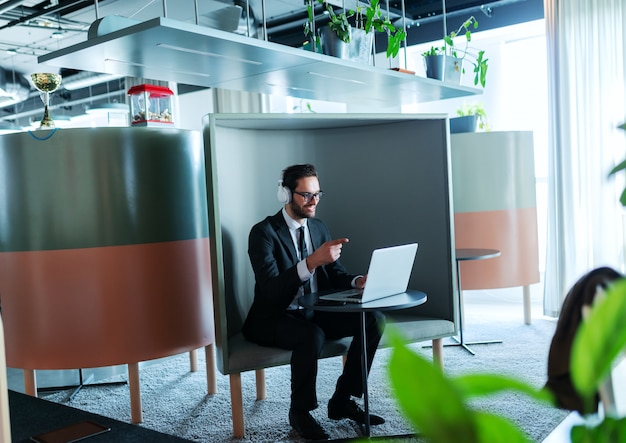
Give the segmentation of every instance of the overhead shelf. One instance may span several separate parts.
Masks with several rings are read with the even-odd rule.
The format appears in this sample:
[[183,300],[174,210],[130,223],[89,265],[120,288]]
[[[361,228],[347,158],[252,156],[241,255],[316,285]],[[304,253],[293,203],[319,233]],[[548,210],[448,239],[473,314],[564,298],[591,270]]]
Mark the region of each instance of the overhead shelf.
[[377,106],[393,104],[407,104],[433,101],[480,94],[481,90],[457,85],[337,58],[167,18],[159,17],[91,38],[78,44],[38,57],[38,62],[53,66],[195,85],[284,96]]

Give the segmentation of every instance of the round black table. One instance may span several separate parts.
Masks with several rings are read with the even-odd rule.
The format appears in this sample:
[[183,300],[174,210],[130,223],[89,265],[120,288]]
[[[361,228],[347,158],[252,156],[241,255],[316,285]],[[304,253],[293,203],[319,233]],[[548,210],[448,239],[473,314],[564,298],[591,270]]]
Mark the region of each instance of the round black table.
[[498,257],[502,254],[499,250],[493,249],[471,248],[460,248],[455,250],[456,255],[457,271],[458,300],[459,308],[459,338],[452,337],[456,340],[456,343],[446,344],[443,346],[461,346],[473,355],[475,355],[474,351],[467,345],[489,344],[494,343],[501,343],[501,340],[494,340],[474,342],[468,343],[464,341],[463,330],[463,300],[461,282],[461,270],[460,265],[461,261],[480,260]]
[[368,377],[365,320],[365,314],[369,311],[383,311],[405,309],[424,304],[427,300],[426,294],[420,291],[412,290],[407,290],[406,292],[363,303],[357,303],[351,302],[343,304],[337,303],[320,303],[319,296],[328,293],[327,291],[307,294],[299,298],[299,304],[306,309],[339,313],[352,312],[360,313],[360,319],[362,348],[361,363],[363,379],[363,392],[365,419],[364,428],[364,433],[368,438],[370,434],[369,409],[368,387],[367,382]]

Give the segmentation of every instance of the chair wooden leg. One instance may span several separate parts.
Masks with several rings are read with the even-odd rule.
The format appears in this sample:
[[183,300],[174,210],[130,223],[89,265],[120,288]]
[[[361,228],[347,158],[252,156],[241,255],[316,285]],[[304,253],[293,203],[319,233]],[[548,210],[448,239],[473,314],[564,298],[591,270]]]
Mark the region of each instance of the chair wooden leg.
[[7,376],[3,326],[2,322],[2,318],[0,315],[0,443],[11,443],[11,430],[8,394],[8,383]]
[[443,340],[440,338],[432,340],[433,362],[443,371]]
[[230,374],[231,407],[232,411],[233,435],[234,438],[243,438],[245,433],[244,426],[243,404],[242,393],[241,376],[240,372],[235,374]]
[[525,285],[524,287],[523,285],[523,294],[524,316],[524,322],[526,325],[530,325],[532,321],[531,318],[531,308],[530,291],[530,287],[529,285]]
[[136,424],[143,422],[142,413],[142,409],[140,389],[139,371],[139,367],[138,363],[128,363],[128,371],[130,395],[131,417],[132,423]]
[[342,367],[345,366],[345,365],[347,361],[347,354],[344,354],[340,357],[342,357]]
[[198,368],[197,351],[195,348],[194,350],[193,350],[189,352],[190,364],[190,372],[197,372]]
[[266,390],[265,373],[264,369],[259,369],[255,371],[256,387],[257,396],[256,397],[257,400],[262,400],[266,399],[267,393],[266,395]]
[[35,370],[29,369],[24,369],[24,383],[25,393],[30,396],[37,397],[37,391],[36,374]]
[[210,344],[205,347],[206,361],[207,384],[208,388],[208,394],[212,395],[217,393],[216,371],[215,366],[215,362],[214,345]]

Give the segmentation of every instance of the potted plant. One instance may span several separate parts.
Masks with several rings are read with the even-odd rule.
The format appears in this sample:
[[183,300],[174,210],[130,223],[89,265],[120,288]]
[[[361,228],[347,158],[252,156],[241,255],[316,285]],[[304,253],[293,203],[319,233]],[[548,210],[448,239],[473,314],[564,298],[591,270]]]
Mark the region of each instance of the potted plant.
[[398,28],[392,23],[387,15],[383,14],[380,5],[380,0],[369,0],[365,10],[365,20],[363,20],[363,16],[360,5],[357,9],[357,27],[364,29],[367,34],[373,29],[377,32],[383,32],[387,34],[388,42],[386,53],[387,58],[393,58],[397,56],[399,52],[402,43],[406,37],[406,32],[402,29]]
[[473,132],[477,130],[482,131],[490,131],[490,126],[488,122],[486,113],[482,104],[478,103],[470,104],[465,103],[456,110],[457,117],[450,119],[450,133]]
[[[471,29],[478,29],[478,21],[472,16],[465,21],[461,25],[457,30],[452,32],[444,37],[443,45],[439,47],[433,46],[428,50],[421,53],[425,60],[427,77],[447,81],[460,82],[461,74],[465,72],[462,62],[467,61],[472,64],[474,75],[474,86],[479,84],[485,88],[488,65],[488,60],[485,56],[485,50],[477,50],[469,46],[471,39]],[[465,47],[459,48],[454,44],[454,39],[463,34],[465,37]]]
[[[315,42],[315,48],[321,47],[323,53],[346,59],[352,59],[369,61],[373,40],[373,32],[386,32],[388,39],[388,44],[386,54],[388,58],[397,56],[402,42],[406,37],[406,31],[395,27],[388,17],[383,14],[380,5],[380,0],[369,0],[366,7],[359,5],[356,10],[347,10],[337,13],[332,5],[323,0],[317,0],[318,3],[323,5],[329,17],[328,25],[321,28],[318,33],[315,28],[314,7],[315,0],[309,0],[307,6],[308,19],[304,26],[304,34]],[[350,20],[353,16],[355,16],[353,27]]]

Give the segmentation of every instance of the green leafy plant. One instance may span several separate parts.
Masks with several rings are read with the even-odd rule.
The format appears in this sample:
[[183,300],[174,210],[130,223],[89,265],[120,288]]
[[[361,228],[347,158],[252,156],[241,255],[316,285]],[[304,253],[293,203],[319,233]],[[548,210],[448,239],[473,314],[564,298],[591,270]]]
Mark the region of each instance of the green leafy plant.
[[[596,297],[592,308],[582,323],[575,337],[571,354],[571,369],[572,381],[578,393],[583,397],[586,411],[585,416],[593,415],[596,393],[606,381],[617,358],[626,348],[626,330],[623,326],[623,320],[626,315],[626,278],[617,281],[607,289],[605,297]],[[613,442],[621,442],[626,441],[626,418],[611,417],[607,415],[597,424],[587,423],[573,427],[571,434],[573,443]]]
[[488,121],[487,115],[482,103],[477,103],[469,104],[465,103],[456,110],[457,116],[466,116],[475,115],[477,118],[477,125],[479,130],[486,131],[491,131],[490,125]]
[[[356,14],[354,11],[345,11],[340,13],[336,13],[333,7],[323,0],[317,0],[317,2],[323,5],[328,13],[329,21],[328,26],[337,36],[340,40],[346,43],[350,43],[350,30],[351,26],[348,19]],[[308,19],[304,25],[304,34],[308,37],[313,37],[314,31],[314,10],[312,0],[307,5],[307,11]],[[319,36],[315,36],[316,45],[319,45]]]
[[390,20],[388,16],[383,13],[380,6],[380,0],[370,0],[365,8],[364,19],[360,5],[357,9],[357,27],[364,29],[368,34],[372,29],[378,32],[383,32],[387,34],[388,40],[386,55],[389,59],[398,55],[402,43],[406,37],[406,32],[402,29],[395,26]]
[[[458,58],[464,61],[466,60],[473,66],[474,80],[474,86],[479,84],[484,88],[486,84],[486,77],[488,69],[488,60],[485,56],[485,51],[472,48],[470,45],[472,38],[471,31],[478,28],[478,21],[472,16],[465,20],[457,30],[443,37],[443,46],[433,46],[422,53],[423,56],[446,55]],[[465,45],[461,48],[455,45],[454,39],[462,34],[465,38],[464,41]]]
[[[612,175],[622,170],[626,169],[626,160],[623,160],[623,161],[613,168],[609,174],[610,175]],[[620,200],[621,204],[626,207],[626,190],[625,188],[621,195]],[[625,123],[618,127],[625,130],[626,130],[626,123]]]
[[[337,13],[332,5],[323,0],[316,0],[318,3],[323,5],[329,17],[329,27],[344,43],[350,43],[350,30],[351,26],[350,19],[355,15],[355,27],[364,30],[367,34],[374,31],[387,33],[388,41],[386,53],[388,58],[397,56],[402,43],[406,37],[406,33],[403,29],[397,28],[383,12],[380,6],[380,0],[369,0],[365,7],[359,5],[356,11],[350,10]],[[315,23],[314,12],[314,1],[310,0],[307,4],[307,9],[308,19],[304,26],[304,35],[310,38],[314,36]],[[319,36],[315,36],[314,41],[319,45]]]
[[398,332],[389,331],[392,338],[393,348],[388,370],[392,388],[402,411],[411,423],[428,442],[435,443],[461,442],[468,443],[514,443],[519,442],[530,443],[530,441],[516,425],[507,419],[490,413],[475,410],[468,404],[471,399],[511,390],[525,394],[540,402],[552,404],[552,396],[548,391],[537,390],[523,382],[502,375],[472,374],[455,377],[447,377],[439,368],[406,346]]
[[423,52],[422,56],[426,57],[431,56],[444,55],[445,53],[445,47],[441,47],[431,46],[428,50]]

